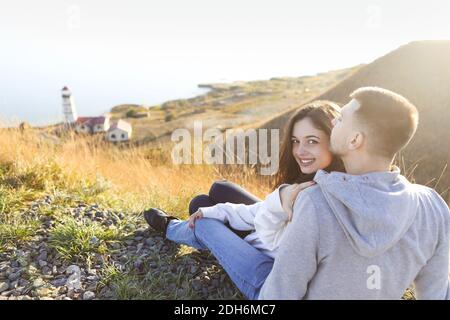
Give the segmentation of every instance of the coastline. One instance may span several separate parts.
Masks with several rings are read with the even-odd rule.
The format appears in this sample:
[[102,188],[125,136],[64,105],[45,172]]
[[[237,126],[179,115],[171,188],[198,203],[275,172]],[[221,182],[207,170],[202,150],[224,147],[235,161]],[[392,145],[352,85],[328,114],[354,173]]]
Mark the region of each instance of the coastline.
[[[33,127],[43,127],[55,125],[62,121],[62,106],[58,105],[51,109],[53,110],[57,110],[61,109],[61,119],[55,119],[55,112],[48,113],[47,120],[36,118],[37,117],[26,118],[15,113],[11,112],[6,113],[0,112],[0,128],[15,128],[24,122]],[[163,100],[157,100],[147,103],[116,103],[107,109],[103,109],[102,111],[85,112],[79,109],[77,111],[79,116],[95,116],[104,115],[110,112],[116,106],[124,104],[133,104],[146,106],[150,109],[161,104],[173,101],[188,99],[194,99],[207,94],[215,89],[211,87],[204,87],[197,83],[191,93],[185,95],[181,94],[176,97]],[[75,94],[75,100],[77,101],[77,97]],[[77,102],[76,106],[78,107]]]

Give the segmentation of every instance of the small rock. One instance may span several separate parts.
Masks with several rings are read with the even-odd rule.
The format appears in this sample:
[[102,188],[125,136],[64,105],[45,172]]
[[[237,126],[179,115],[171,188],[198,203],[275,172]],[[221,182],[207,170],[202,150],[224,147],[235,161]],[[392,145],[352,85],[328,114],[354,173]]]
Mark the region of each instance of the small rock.
[[108,257],[110,256],[106,255],[96,254],[94,262],[97,264],[103,265],[104,264],[108,261]]
[[53,266],[52,270],[52,274],[54,275],[58,274],[58,270],[56,266]]
[[46,261],[48,257],[48,255],[47,251],[42,251],[38,256],[37,258],[36,256],[36,260],[39,261],[41,260]]
[[70,265],[66,270],[66,273],[70,275],[66,282],[66,286],[67,286],[69,290],[74,289],[81,289],[81,270],[78,266],[74,265]]
[[9,284],[6,282],[0,282],[0,293],[1,293],[9,289]]
[[98,276],[94,275],[89,275],[91,276],[87,276],[86,279],[88,281],[93,282],[98,280]]
[[44,260],[39,260],[38,263],[41,268],[45,266],[47,266],[47,262]]
[[0,295],[3,296],[11,296],[11,295],[13,291],[14,290],[9,290],[2,292]]
[[27,280],[22,278],[19,279],[19,284],[20,286],[25,287],[29,285],[31,283]]
[[146,232],[147,232],[147,228],[142,227],[137,229],[136,229],[134,233],[137,236],[145,236]]
[[111,247],[114,249],[120,249],[121,247],[120,243],[115,242],[111,244]]
[[144,265],[143,266],[143,261],[139,259],[134,262],[134,266],[137,271],[143,271]]
[[58,278],[60,279],[56,279],[52,281],[51,280],[51,284],[56,287],[61,287],[65,285],[67,281],[67,279],[65,278]]
[[61,286],[58,291],[59,294],[67,294],[68,292],[68,288],[65,286]]
[[22,274],[22,270],[20,270],[14,273],[11,273],[8,277],[8,278],[10,281],[14,281],[18,279],[21,275]]
[[0,272],[6,272],[9,268],[10,267],[6,264],[0,264]]
[[103,226],[104,225],[108,227],[114,224],[112,223],[114,222],[107,220],[103,222]]
[[84,215],[88,217],[93,217],[95,213],[95,211],[91,210],[87,211],[85,211]]
[[104,218],[105,216],[103,212],[99,211],[95,213],[95,217],[100,218]]
[[28,265],[28,268],[27,273],[31,275],[36,274],[38,271],[36,267],[32,264],[31,263],[29,267]]
[[9,285],[10,289],[14,289],[18,287],[19,279],[15,281],[10,283]]
[[90,240],[89,244],[90,243],[92,245],[98,245],[100,241],[96,236],[93,236]]
[[67,267],[65,273],[66,271],[66,274],[78,273],[81,274],[81,270],[79,266],[75,265],[71,265]]
[[52,270],[47,266],[45,266],[42,268],[42,272],[44,275],[48,275],[47,276],[52,274]]
[[51,292],[52,291],[48,288],[40,288],[36,290],[36,294],[40,297],[41,297],[41,299],[46,296],[49,296]]
[[45,283],[42,278],[36,278],[33,282],[33,288],[37,288],[41,287],[45,285]]
[[73,297],[70,297],[74,300],[78,300],[82,299],[82,293],[77,291],[73,293]]
[[146,245],[151,246],[153,246],[155,243],[156,242],[152,239],[146,239],[146,242],[145,240]]
[[75,292],[74,289],[68,289],[66,294],[68,294],[66,295],[72,299],[74,299]]
[[86,291],[83,295],[83,300],[91,300],[95,298],[95,293],[91,291]]
[[199,268],[198,267],[194,265],[195,266],[191,266],[190,269],[190,273],[193,274],[197,273],[197,272]]
[[23,258],[20,258],[18,262],[20,263],[18,264],[22,267],[24,267],[28,266],[28,262],[29,263],[26,257],[21,257]]

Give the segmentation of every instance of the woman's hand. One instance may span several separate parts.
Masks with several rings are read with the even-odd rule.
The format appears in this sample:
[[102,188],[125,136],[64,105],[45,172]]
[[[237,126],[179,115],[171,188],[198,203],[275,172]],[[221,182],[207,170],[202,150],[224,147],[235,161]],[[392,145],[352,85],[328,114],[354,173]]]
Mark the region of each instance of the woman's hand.
[[313,181],[309,181],[299,184],[294,184],[287,186],[284,187],[280,189],[280,196],[281,204],[285,212],[288,213],[288,221],[292,221],[293,213],[293,206],[299,192],[315,184],[317,184]]
[[190,228],[194,228],[194,227],[196,220],[201,219],[203,218],[203,214],[199,209],[198,211],[191,215],[188,221],[189,221],[189,226]]

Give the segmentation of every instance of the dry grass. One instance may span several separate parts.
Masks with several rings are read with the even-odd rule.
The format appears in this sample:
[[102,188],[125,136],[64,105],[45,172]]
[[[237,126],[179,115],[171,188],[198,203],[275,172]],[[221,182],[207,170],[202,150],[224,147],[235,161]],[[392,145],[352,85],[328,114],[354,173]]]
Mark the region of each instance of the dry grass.
[[225,169],[216,166],[200,165],[176,165],[172,164],[169,145],[162,145],[152,149],[148,147],[122,148],[105,142],[99,137],[83,137],[72,135],[63,139],[57,144],[44,138],[33,130],[23,131],[2,129],[0,133],[0,163],[9,163],[13,165],[18,175],[54,165],[62,170],[64,177],[61,182],[65,184],[65,188],[75,190],[80,187],[80,181],[89,181],[93,182],[104,181],[108,186],[109,192],[113,193],[133,202],[132,207],[135,211],[148,206],[161,206],[167,209],[176,210],[176,214],[183,216],[187,213],[188,202],[195,194],[208,192],[209,188],[214,181],[220,179],[228,179],[241,185],[260,197],[270,191],[268,179],[264,180],[250,169],[234,168]]
[[[114,242],[121,242],[129,237],[133,238],[134,231],[147,225],[141,215],[142,210],[149,207],[159,207],[181,218],[187,218],[189,201],[198,193],[206,193],[215,180],[226,178],[239,184],[261,197],[269,191],[268,182],[260,178],[252,169],[239,167],[225,168],[203,165],[173,165],[170,155],[171,144],[149,147],[126,148],[105,143],[100,137],[68,136],[57,142],[42,135],[39,130],[0,129],[0,254],[7,254],[29,246],[36,240],[36,233],[42,225],[42,216],[53,216],[55,223],[49,234],[48,246],[56,251],[60,261],[89,267],[98,255],[111,255],[106,246]],[[118,271],[111,266],[102,264],[99,272],[115,298],[124,299],[199,299],[198,293],[192,289],[193,276],[189,273],[177,274],[165,272],[156,277],[153,272],[139,276],[133,268],[135,256],[129,256],[123,264],[124,268]],[[95,204],[104,209],[123,213],[124,217],[117,226],[106,227],[97,223],[81,224],[69,213],[80,201],[89,205]],[[242,298],[239,294],[226,291],[232,284],[218,288],[216,297],[229,299]],[[52,196],[52,205],[40,206],[34,213],[30,210],[34,203],[48,196]],[[165,267],[170,266],[174,257],[170,254],[155,257]],[[167,289],[169,285],[187,289],[180,297],[176,291]],[[99,240],[98,244],[90,242],[94,236]]]

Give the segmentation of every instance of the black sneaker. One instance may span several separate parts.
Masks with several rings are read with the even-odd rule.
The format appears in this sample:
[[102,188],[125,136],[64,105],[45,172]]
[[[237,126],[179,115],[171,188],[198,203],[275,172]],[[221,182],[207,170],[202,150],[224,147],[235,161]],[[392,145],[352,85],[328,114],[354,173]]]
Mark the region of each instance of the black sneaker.
[[144,217],[146,221],[154,230],[162,232],[165,236],[167,230],[168,222],[169,224],[170,220],[178,219],[177,217],[171,216],[167,214],[167,213],[160,209],[155,208],[151,208],[143,212]]

